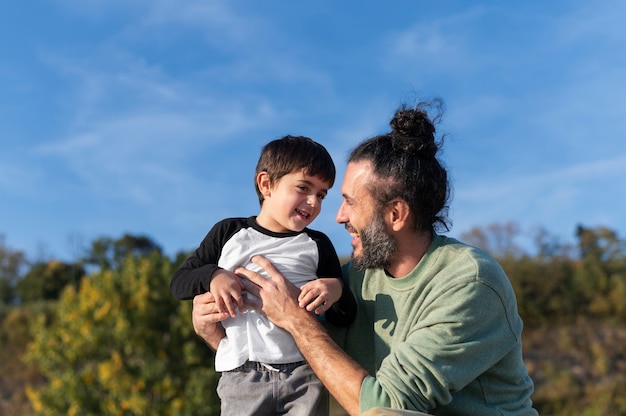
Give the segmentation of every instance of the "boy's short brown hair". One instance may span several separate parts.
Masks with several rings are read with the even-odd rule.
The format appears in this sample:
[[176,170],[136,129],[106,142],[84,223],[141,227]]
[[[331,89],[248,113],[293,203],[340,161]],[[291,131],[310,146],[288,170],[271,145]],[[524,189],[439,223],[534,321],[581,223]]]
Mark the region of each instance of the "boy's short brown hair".
[[268,143],[263,148],[255,170],[255,187],[261,206],[264,199],[256,182],[257,175],[262,172],[268,173],[271,185],[275,184],[284,176],[293,172],[302,170],[305,175],[316,176],[329,183],[329,188],[333,186],[336,173],[334,162],[325,147],[311,139],[303,136],[292,136],[288,135]]

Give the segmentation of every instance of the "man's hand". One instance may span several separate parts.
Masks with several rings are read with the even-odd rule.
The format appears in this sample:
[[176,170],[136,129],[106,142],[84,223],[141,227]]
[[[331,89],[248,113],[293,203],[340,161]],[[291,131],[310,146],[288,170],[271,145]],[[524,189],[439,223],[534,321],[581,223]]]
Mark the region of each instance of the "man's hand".
[[290,282],[276,269],[270,261],[261,256],[255,256],[250,260],[264,269],[272,279],[270,280],[257,273],[242,267],[237,268],[234,272],[239,276],[244,278],[243,283],[246,291],[256,296],[259,300],[245,300],[246,304],[263,312],[272,322],[278,326],[289,330],[288,326],[295,321],[295,317],[305,311],[299,307],[298,298],[300,291],[297,287]]
[[262,311],[272,322],[288,331],[293,337],[299,349],[315,373],[330,392],[351,415],[359,415],[359,405],[360,391],[363,380],[367,375],[367,371],[354,362],[331,338],[316,318],[311,313],[300,307],[298,301],[299,289],[284,278],[276,268],[266,259],[260,256],[254,256],[252,262],[262,267],[270,276],[271,281],[259,274],[243,268],[236,269],[235,273],[244,278],[242,281],[247,291],[256,296],[259,300],[254,301],[246,300],[246,304]]
[[219,323],[230,316],[228,312],[220,312],[214,297],[209,291],[203,294],[195,296],[193,300],[192,320],[194,331],[214,350],[216,350],[221,340],[225,335],[224,327]]

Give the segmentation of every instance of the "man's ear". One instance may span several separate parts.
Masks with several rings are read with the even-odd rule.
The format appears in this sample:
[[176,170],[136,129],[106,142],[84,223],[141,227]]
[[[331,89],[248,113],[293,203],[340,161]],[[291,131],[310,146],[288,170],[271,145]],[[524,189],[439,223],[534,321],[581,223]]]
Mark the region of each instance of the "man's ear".
[[399,198],[397,198],[389,202],[387,216],[389,223],[389,225],[393,231],[399,231],[409,226],[410,220],[410,208],[407,202]]
[[271,192],[271,183],[269,175],[266,171],[262,171],[257,175],[256,180],[259,190],[264,197],[266,197],[270,196]]

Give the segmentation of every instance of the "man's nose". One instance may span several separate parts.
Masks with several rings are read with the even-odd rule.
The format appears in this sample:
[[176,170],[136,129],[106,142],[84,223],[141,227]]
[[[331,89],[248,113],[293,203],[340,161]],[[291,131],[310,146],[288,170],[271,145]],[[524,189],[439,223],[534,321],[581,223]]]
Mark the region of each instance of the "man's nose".
[[336,222],[340,223],[344,223],[348,222],[347,216],[344,208],[345,202],[342,202],[337,212],[336,217]]

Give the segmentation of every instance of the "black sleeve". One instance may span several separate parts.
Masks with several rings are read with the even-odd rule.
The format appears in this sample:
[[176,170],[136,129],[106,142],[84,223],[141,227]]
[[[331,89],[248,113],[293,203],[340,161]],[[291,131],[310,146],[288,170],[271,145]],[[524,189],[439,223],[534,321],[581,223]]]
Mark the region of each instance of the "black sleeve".
[[183,300],[191,299],[195,296],[209,291],[210,283],[213,273],[220,268],[217,265],[224,243],[243,226],[245,219],[236,218],[223,220],[213,226],[199,246],[195,251],[173,275],[170,285],[171,292],[176,299]]
[[319,251],[318,277],[332,277],[340,279],[342,283],[342,293],[340,299],[329,308],[325,314],[326,320],[332,324],[341,327],[348,326],[354,319],[356,315],[356,302],[347,282],[343,279],[341,267],[337,254],[329,238],[322,232],[315,238],[317,242]]

